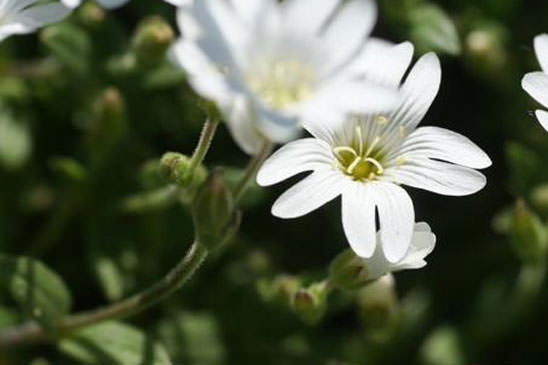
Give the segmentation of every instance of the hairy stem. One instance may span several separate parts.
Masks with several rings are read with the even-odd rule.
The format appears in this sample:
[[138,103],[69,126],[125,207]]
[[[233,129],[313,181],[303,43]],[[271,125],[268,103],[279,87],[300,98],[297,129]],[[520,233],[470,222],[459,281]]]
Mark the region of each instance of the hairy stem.
[[190,176],[194,173],[195,169],[202,163],[210,147],[218,125],[219,121],[215,119],[208,118],[204,124],[200,137],[198,144],[192,156],[187,174]]

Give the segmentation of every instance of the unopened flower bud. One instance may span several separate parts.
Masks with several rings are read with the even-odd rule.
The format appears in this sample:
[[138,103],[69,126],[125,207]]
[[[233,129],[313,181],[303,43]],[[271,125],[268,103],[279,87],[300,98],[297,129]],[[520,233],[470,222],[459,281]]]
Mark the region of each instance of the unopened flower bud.
[[482,73],[493,74],[497,74],[505,65],[507,61],[507,55],[504,46],[506,36],[504,28],[496,24],[489,24],[477,28],[468,33],[465,42],[467,57],[473,67]]
[[525,262],[532,263],[544,259],[547,247],[547,235],[546,228],[537,215],[529,209],[523,200],[519,200],[516,204],[510,235],[511,246],[517,256]]
[[296,291],[293,296],[292,301],[292,308],[302,321],[310,325],[313,325],[319,322],[323,317],[326,311],[327,305],[327,300],[328,288],[326,283],[322,282],[311,285],[309,288],[303,288]]
[[168,48],[173,41],[174,37],[174,31],[164,19],[158,16],[153,16],[146,19],[139,24],[132,42],[132,47],[137,59],[138,64],[145,67],[151,67],[156,65],[165,59],[165,55]]
[[257,286],[258,291],[264,301],[269,302],[276,302],[281,305],[285,306],[290,305],[294,294],[301,287],[301,282],[299,278],[291,275],[280,275],[272,280],[266,279],[262,279],[258,281]]
[[376,281],[360,290],[357,297],[360,318],[365,325],[372,328],[382,328],[390,324],[397,317],[398,311],[398,302],[395,289],[394,279],[392,275],[388,274]]
[[354,290],[363,286],[375,278],[371,279],[369,273],[366,261],[360,258],[351,250],[347,249],[337,256],[332,262],[329,268],[329,279],[334,286],[345,290]]
[[98,5],[94,2],[86,2],[80,7],[79,12],[79,16],[83,23],[87,25],[92,27],[96,27],[101,24],[104,20],[106,16],[105,10]]
[[108,87],[97,97],[93,104],[87,126],[88,131],[87,142],[94,165],[100,164],[105,162],[118,145],[125,135],[127,131],[126,109],[124,99],[119,89],[112,87]]
[[161,174],[167,181],[171,183],[187,189],[192,189],[197,187],[203,183],[207,176],[207,170],[201,165],[197,166],[195,169],[191,170],[191,158],[183,154],[172,152],[166,152],[160,160],[160,170]]
[[209,249],[213,249],[217,248],[229,240],[236,232],[239,227],[241,217],[241,213],[235,209],[234,199],[219,170],[213,170],[206,181],[198,191],[194,199],[192,211],[197,241]]

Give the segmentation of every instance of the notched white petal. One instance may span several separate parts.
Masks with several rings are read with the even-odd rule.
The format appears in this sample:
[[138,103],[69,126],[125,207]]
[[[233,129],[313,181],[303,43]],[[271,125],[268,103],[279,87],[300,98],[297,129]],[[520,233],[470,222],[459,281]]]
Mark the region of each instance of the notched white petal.
[[272,214],[277,217],[286,219],[299,217],[307,214],[317,209],[340,195],[344,188],[344,180],[342,180],[340,174],[336,171],[328,170],[326,171],[316,171],[282,194],[274,204],[272,208]]
[[323,168],[326,169],[330,167],[332,162],[332,156],[329,147],[325,142],[312,138],[308,138],[291,142],[283,146],[264,162],[257,175],[257,183],[262,186],[273,185],[299,173]]
[[347,239],[353,251],[359,256],[363,258],[370,258],[375,251],[377,244],[375,210],[375,203],[374,199],[375,193],[375,189],[363,184],[349,181],[345,190],[342,195],[342,216],[343,228]]

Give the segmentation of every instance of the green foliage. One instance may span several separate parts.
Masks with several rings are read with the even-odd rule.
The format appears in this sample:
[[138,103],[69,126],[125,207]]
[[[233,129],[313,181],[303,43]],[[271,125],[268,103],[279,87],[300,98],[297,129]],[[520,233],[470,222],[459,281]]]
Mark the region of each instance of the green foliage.
[[63,352],[84,364],[94,365],[98,364],[105,365],[133,365],[137,364],[148,365],[170,365],[172,364],[164,348],[148,335],[131,326],[117,322],[107,322],[88,327],[73,334],[71,336],[60,341],[59,347]]
[[215,365],[223,364],[226,356],[226,352],[221,337],[219,325],[214,317],[208,313],[200,313],[185,312],[172,315],[161,322],[159,328],[160,335],[172,357],[174,363],[206,364]]
[[21,310],[25,318],[33,319],[38,321],[48,328],[52,326],[57,319],[69,313],[71,306],[71,295],[63,280],[55,273],[38,261],[30,258],[18,257],[10,257],[3,255],[0,258],[0,292],[4,294],[4,298],[7,296],[16,303]]
[[[395,283],[363,281],[364,267],[357,278],[350,251],[335,259],[347,246],[340,223],[340,200],[298,221],[274,219],[269,211],[273,201],[290,184],[264,189],[254,183],[236,207],[230,198],[245,172],[247,156],[240,152],[221,122],[209,153],[191,174],[186,174],[206,117],[219,117],[217,108],[193,93],[184,73],[166,59],[166,48],[177,34],[174,8],[162,1],[134,0],[118,10],[106,10],[88,0],[68,20],[44,29],[38,34],[10,38],[0,44],[0,341],[7,327],[36,322],[51,331],[53,322],[69,314],[99,308],[128,297],[159,281],[180,259],[195,237],[194,217],[199,235],[211,244],[234,234],[234,210],[243,210],[242,225],[229,244],[212,253],[209,260],[183,289],[152,308],[126,319],[128,324],[110,321],[58,338],[52,333],[53,346],[25,346],[0,350],[0,365],[148,364],[229,365],[361,365],[416,364],[439,365],[480,364],[490,365],[547,363],[544,347],[548,307],[541,305],[546,296],[546,223],[548,219],[548,136],[530,113],[540,106],[519,88],[523,73],[540,69],[531,46],[534,35],[547,31],[548,4],[540,0],[527,4],[518,0],[379,0],[380,14],[374,35],[397,42],[412,40],[419,54],[433,50],[441,55],[443,78],[441,91],[423,123],[461,132],[486,149],[495,165],[487,171],[487,189],[470,197],[455,199],[411,190],[418,220],[428,220],[440,243],[423,270],[395,274]],[[220,165],[225,173],[204,185],[207,175]]]

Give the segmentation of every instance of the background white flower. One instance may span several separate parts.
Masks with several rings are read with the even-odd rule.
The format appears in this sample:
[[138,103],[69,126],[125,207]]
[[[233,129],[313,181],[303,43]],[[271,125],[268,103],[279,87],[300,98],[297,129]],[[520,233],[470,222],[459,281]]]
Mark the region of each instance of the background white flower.
[[392,106],[398,99],[394,89],[371,81],[367,71],[375,66],[375,58],[371,56],[380,41],[365,42],[376,20],[376,4],[371,0],[352,0],[344,2],[337,0],[289,0],[279,3],[274,0],[204,0],[193,2],[185,1],[179,8],[179,24],[183,37],[172,47],[171,56],[174,62],[185,70],[194,89],[204,97],[215,101],[223,113],[235,140],[245,152],[252,154],[259,149],[265,136],[276,142],[285,142],[293,138],[299,129],[298,120],[311,120],[318,117],[337,119],[348,112],[376,112]]
[[[485,176],[475,170],[490,166],[491,162],[488,156],[466,137],[442,128],[434,127],[416,128],[426,113],[438,92],[441,79],[441,70],[438,58],[432,53],[424,56],[416,63],[401,88],[404,97],[398,107],[389,113],[350,118],[338,124],[315,122],[305,123],[305,128],[316,138],[305,138],[285,145],[266,161],[259,172],[257,179],[259,184],[265,186],[274,184],[305,171],[314,172],[279,197],[271,210],[274,215],[281,218],[294,218],[307,214],[342,194],[342,218],[345,234],[353,250],[361,257],[369,258],[375,253],[376,213],[379,220],[383,251],[389,262],[399,262],[405,255],[410,245],[415,219],[413,203],[401,184],[446,195],[460,196],[474,193],[485,187],[486,181]],[[384,72],[378,76],[389,83],[400,82],[409,64],[413,49],[408,42],[395,47],[392,62],[387,62]]]
[[58,22],[67,16],[71,11],[59,2],[43,3],[38,3],[38,0],[0,0],[0,41],[12,35],[19,34],[25,34],[33,32],[39,28],[51,23]]
[[[106,8],[110,9],[114,8],[119,7],[127,3],[130,0],[95,0],[98,4]],[[74,8],[78,7],[83,1],[84,0],[61,0],[67,7]]]
[[[522,88],[546,108],[548,108],[548,34],[543,34],[536,37],[534,41],[534,46],[537,58],[543,71],[529,73],[525,75],[522,81]],[[548,131],[548,112],[544,110],[537,110],[535,113],[537,118],[544,129]]]

